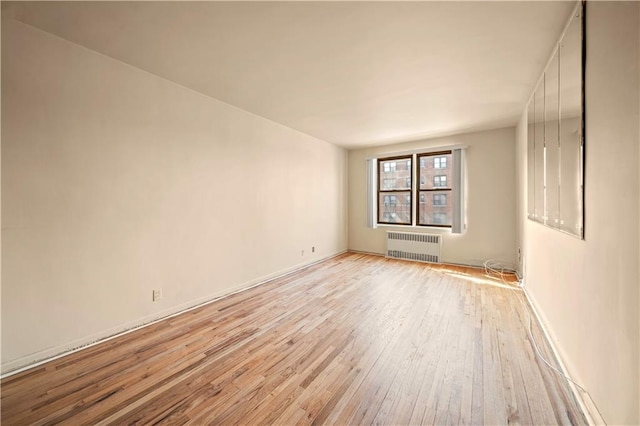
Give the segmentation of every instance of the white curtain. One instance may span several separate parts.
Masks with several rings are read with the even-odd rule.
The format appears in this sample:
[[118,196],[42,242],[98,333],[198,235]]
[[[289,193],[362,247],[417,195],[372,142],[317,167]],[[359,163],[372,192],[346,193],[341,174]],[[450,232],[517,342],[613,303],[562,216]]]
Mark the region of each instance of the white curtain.
[[457,234],[463,233],[466,227],[464,209],[464,185],[465,181],[464,177],[465,163],[465,149],[452,149],[453,167],[453,173],[452,192],[453,204],[452,233]]
[[366,162],[367,184],[367,224],[368,228],[376,228],[377,226],[377,180],[377,159],[367,159]]

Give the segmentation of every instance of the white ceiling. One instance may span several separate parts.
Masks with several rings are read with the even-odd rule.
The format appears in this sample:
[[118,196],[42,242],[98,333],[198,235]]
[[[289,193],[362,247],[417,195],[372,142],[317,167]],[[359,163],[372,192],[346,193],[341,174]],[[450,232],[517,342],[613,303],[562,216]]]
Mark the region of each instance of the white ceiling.
[[569,2],[206,2],[22,2],[11,5],[17,19],[51,33],[230,104],[324,140],[350,148],[403,141],[457,132],[485,129],[515,124],[575,3]]

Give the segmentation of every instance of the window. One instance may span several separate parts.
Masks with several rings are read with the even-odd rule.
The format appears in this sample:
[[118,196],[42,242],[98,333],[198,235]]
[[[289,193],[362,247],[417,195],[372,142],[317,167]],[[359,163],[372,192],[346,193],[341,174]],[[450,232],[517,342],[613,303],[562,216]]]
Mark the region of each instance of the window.
[[445,194],[434,194],[433,197],[433,205],[436,206],[446,206],[447,202],[446,204],[447,195]]
[[527,112],[527,196],[527,218],[549,227],[584,239],[585,165],[585,133],[584,86],[585,82],[584,55],[586,44],[583,25],[585,4],[581,4],[571,17],[563,35],[556,45],[557,49],[548,63],[528,105]]
[[392,178],[383,178],[382,185],[384,190],[385,189],[392,189],[395,187],[396,183],[396,179]]
[[437,169],[442,169],[447,167],[447,157],[435,157],[434,160],[434,168]]
[[454,211],[452,203],[448,203],[448,198],[452,191],[453,168],[446,166],[451,163],[452,155],[452,151],[444,151],[435,153],[418,154],[420,167],[419,166],[418,173],[420,184],[418,191],[421,200],[427,196],[433,202],[429,203],[419,203],[416,215],[417,221],[416,225],[423,226],[453,227],[453,215]]
[[447,215],[444,213],[439,213],[435,212],[437,213],[433,213],[433,223],[435,224],[442,225],[446,225],[447,221]]
[[451,228],[453,233],[461,233],[464,228],[464,195],[463,190],[464,174],[464,148],[457,148],[452,150],[422,153],[367,159],[367,226],[374,229],[379,224]]
[[445,175],[436,175],[438,176],[434,176],[434,182],[433,186],[436,187],[446,187],[447,185],[447,176]]
[[[378,180],[379,184],[378,191],[378,223],[412,225],[412,195],[411,197],[412,185],[411,170],[412,156],[399,157],[387,158],[378,160],[379,168],[378,166],[379,173]],[[402,166],[396,167],[398,163]]]
[[386,206],[395,206],[397,203],[397,197],[394,195],[384,195],[383,198],[383,205]]

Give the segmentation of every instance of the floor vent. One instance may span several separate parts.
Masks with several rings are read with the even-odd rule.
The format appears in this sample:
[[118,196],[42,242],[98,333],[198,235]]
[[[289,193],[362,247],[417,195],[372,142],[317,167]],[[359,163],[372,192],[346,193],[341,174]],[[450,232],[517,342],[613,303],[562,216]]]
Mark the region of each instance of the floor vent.
[[438,234],[430,234],[397,232],[387,231],[387,257],[408,260],[432,263],[440,263],[442,243],[442,237]]

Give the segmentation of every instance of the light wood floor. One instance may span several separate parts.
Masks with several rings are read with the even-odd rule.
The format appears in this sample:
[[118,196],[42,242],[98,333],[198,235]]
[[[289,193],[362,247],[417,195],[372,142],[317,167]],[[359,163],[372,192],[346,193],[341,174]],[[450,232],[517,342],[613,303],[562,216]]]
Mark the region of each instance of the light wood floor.
[[293,423],[362,424],[581,424],[585,422],[565,383],[536,359],[526,329],[526,316],[516,294],[477,270],[391,260],[376,256],[349,253],[271,282],[10,377],[1,382],[2,424],[228,424]]

